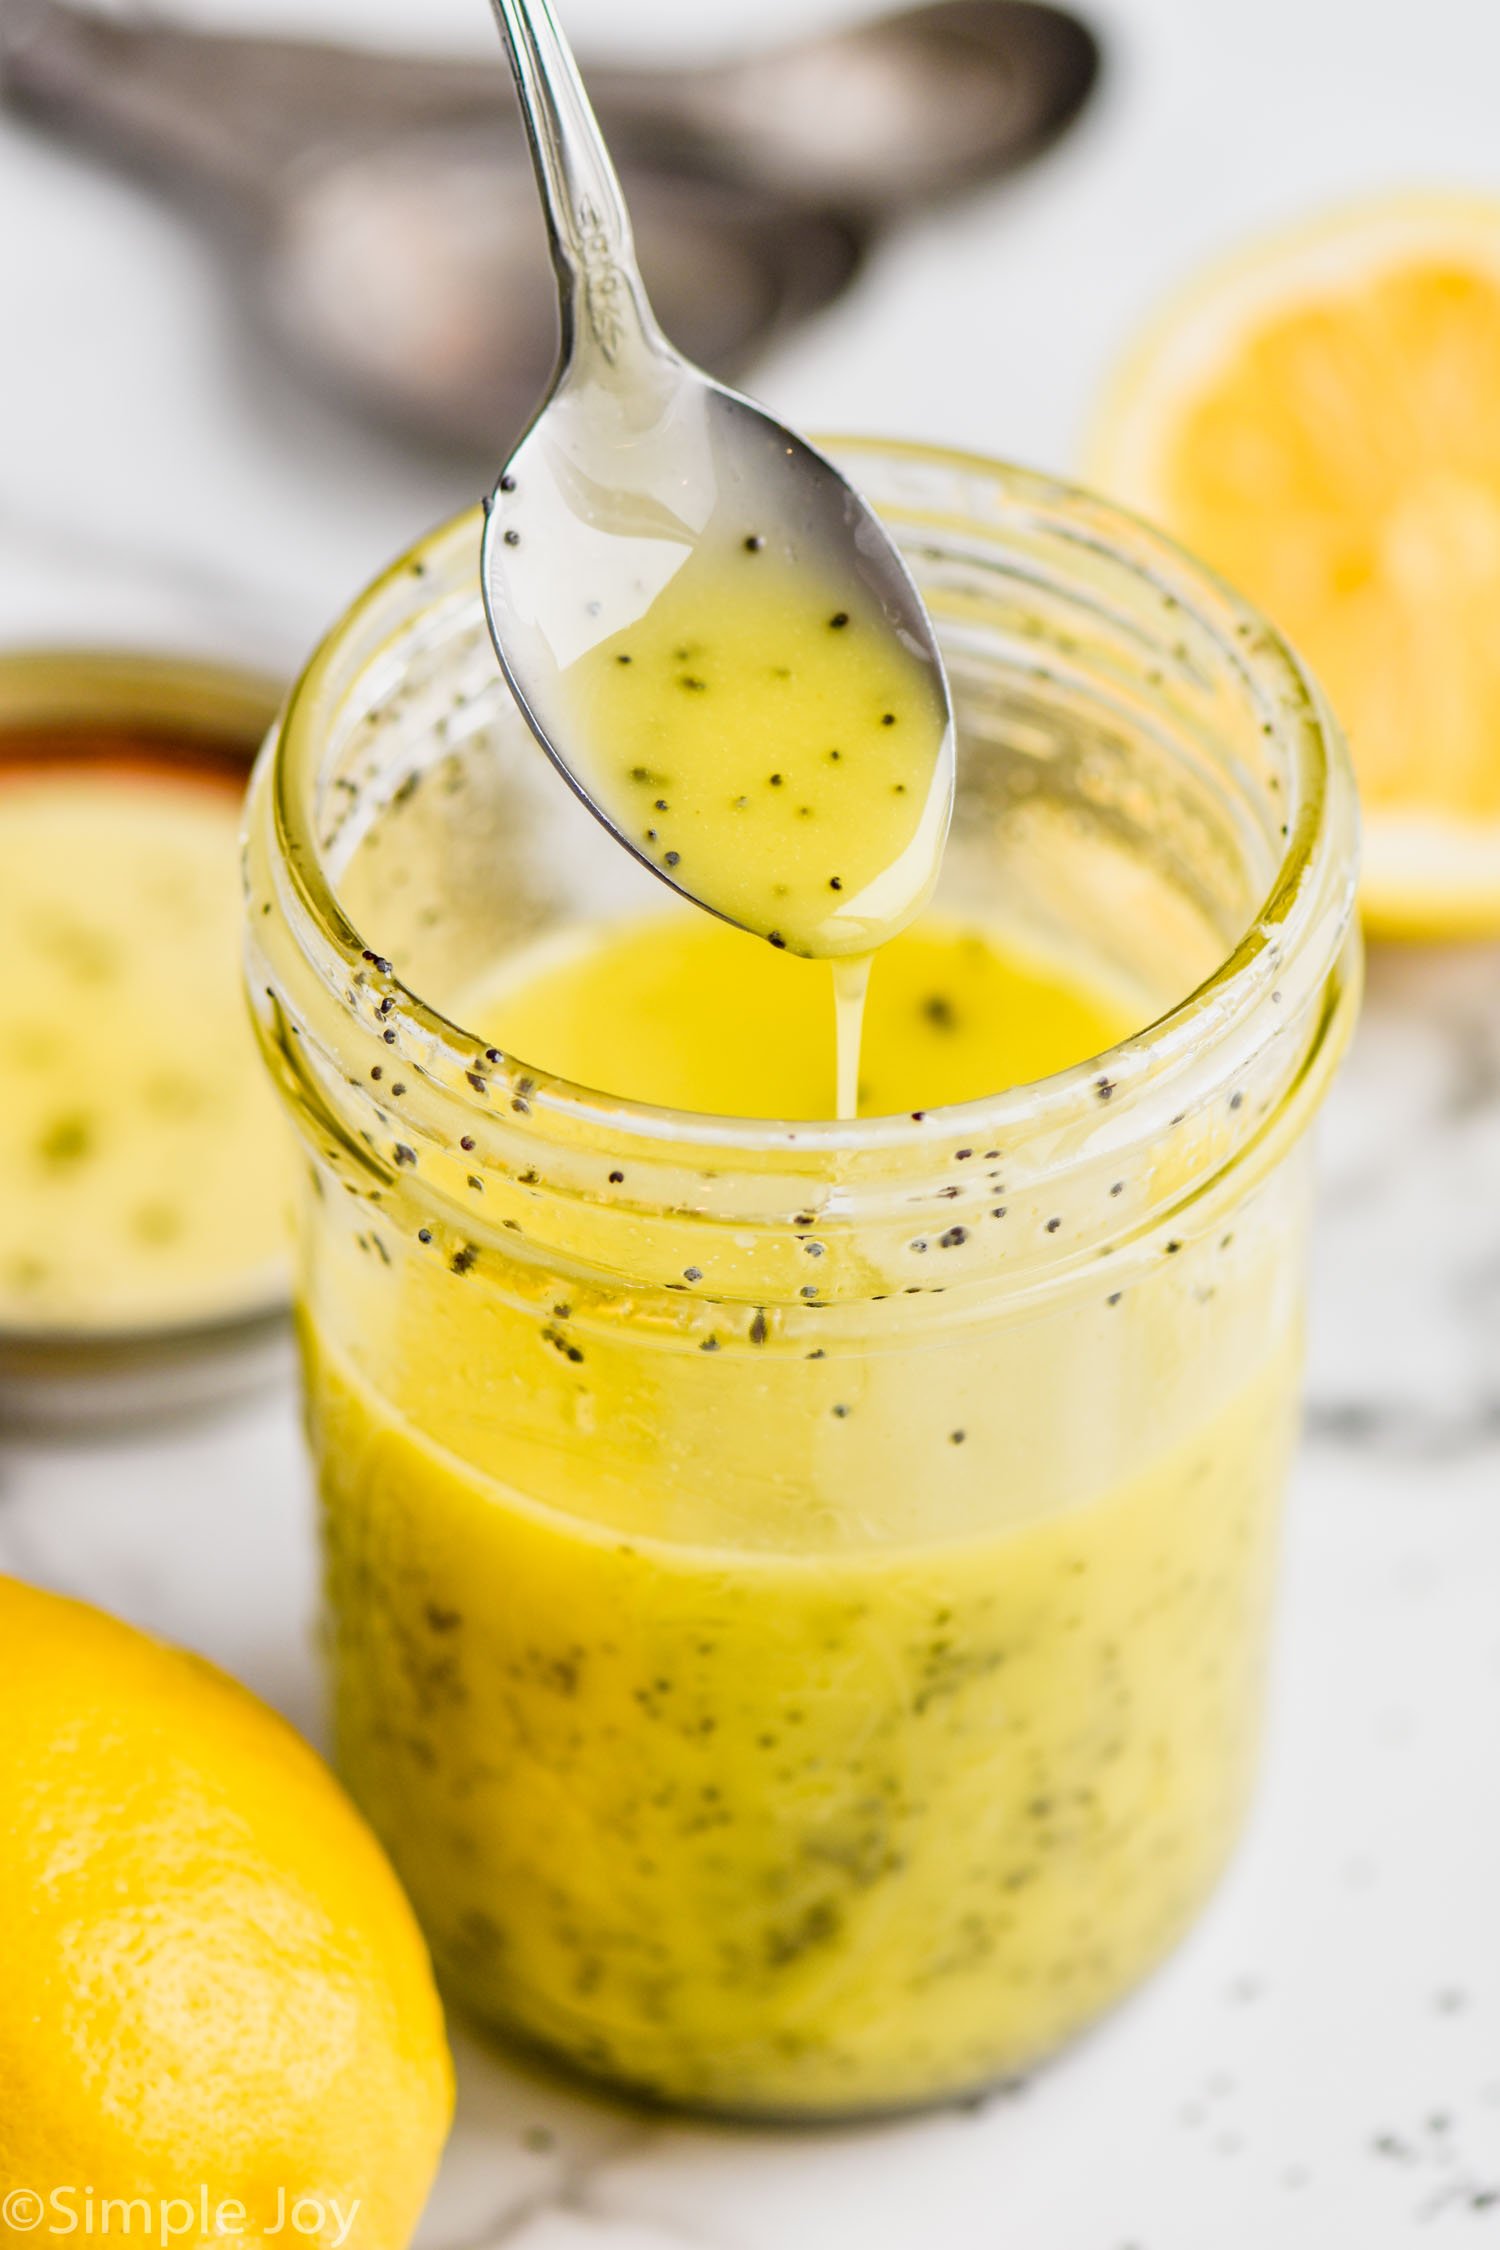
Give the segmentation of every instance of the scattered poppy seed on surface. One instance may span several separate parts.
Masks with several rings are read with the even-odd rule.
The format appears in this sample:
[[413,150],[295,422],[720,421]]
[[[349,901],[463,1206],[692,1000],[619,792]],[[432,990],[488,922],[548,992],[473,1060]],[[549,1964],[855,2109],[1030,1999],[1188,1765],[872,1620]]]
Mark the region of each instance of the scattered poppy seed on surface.
[[1179,1240],[1173,1239],[1165,1244],[1164,1251],[1167,1256],[1178,1254],[1183,1246]]
[[465,1135],[460,1137],[460,1148],[466,1152],[471,1152],[476,1145],[473,1136]]
[[746,551],[753,553],[760,552],[764,547],[765,541],[762,535],[752,534],[745,538],[743,543]]
[[1126,1183],[1123,1181],[1114,1182],[1109,1190],[1111,1197],[1117,1197],[1123,1193]]
[[829,879],[829,888],[836,892],[841,892],[843,887],[841,877],[834,876]]
[[500,490],[504,493],[513,493],[516,488],[516,481],[513,475],[507,473],[500,478]]
[[683,1279],[691,1283],[696,1283],[702,1279],[702,1270],[694,1265],[683,1270]]
[[768,1331],[766,1317],[763,1309],[757,1309],[751,1321],[748,1332],[750,1341],[757,1345],[764,1344]]
[[785,949],[786,941],[783,935],[776,931],[770,931],[768,935],[768,941],[774,948]]
[[369,1074],[372,1080],[379,1081],[383,1076],[383,1066],[376,1065],[372,1067]]
[[669,850],[665,855],[665,864],[669,867],[676,867],[680,862],[680,853],[674,850]]
[[966,1433],[962,1428],[950,1432],[950,1444],[959,1445],[965,1442]]
[[383,1039],[386,1044],[392,1046],[396,1045],[396,1034],[393,1029],[387,1028],[383,1034]]
[[882,715],[882,724],[888,727],[893,726],[896,722],[896,715],[891,712],[887,712]]
[[513,527],[507,529],[504,534],[504,541],[508,546],[515,547],[520,544],[520,533]]
[[623,1184],[624,1179],[624,1175],[623,1171],[617,1170],[612,1170],[608,1175],[608,1182],[615,1185]]
[[616,657],[616,662],[618,665],[627,666],[633,662],[632,657],[627,653],[618,653]]
[[431,1229],[423,1227],[418,1230],[417,1237],[418,1241],[425,1245],[431,1243],[432,1239]]
[[1116,1291],[1108,1295],[1106,1299],[1106,1304],[1111,1307],[1118,1305],[1121,1300],[1122,1292]]
[[1058,1231],[1062,1223],[1060,1217],[1053,1216],[1045,1224],[1045,1232],[1054,1233]]
[[770,774],[769,785],[773,787],[779,787],[783,785],[784,776],[780,772]]
[[838,611],[829,619],[830,629],[841,629],[847,626],[849,622],[849,614],[844,611]]
[[835,1418],[843,1419],[848,1417],[851,1411],[850,1407],[843,1403],[837,1403],[830,1409]]

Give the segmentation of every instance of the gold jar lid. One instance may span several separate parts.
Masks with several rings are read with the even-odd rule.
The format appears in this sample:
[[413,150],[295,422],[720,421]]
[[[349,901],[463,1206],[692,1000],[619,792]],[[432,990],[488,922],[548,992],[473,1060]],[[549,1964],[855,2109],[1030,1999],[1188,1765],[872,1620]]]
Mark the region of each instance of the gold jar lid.
[[128,1418],[220,1398],[259,1383],[285,1356],[292,1148],[258,1061],[240,990],[238,832],[243,785],[280,698],[277,683],[251,670],[164,655],[53,648],[0,653],[0,1210],[0,1420],[59,1426]]

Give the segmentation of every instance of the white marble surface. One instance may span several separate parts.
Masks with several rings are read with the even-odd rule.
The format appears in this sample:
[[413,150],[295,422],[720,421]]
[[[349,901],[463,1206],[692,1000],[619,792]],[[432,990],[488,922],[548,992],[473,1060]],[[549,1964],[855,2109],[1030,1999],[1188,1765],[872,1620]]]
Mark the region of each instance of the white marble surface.
[[[776,2136],[650,2122],[525,2073],[461,2039],[460,2120],[423,2236],[424,2250],[671,2250],[913,2250],[1397,2250],[1429,2240],[1500,2240],[1500,948],[1376,955],[1365,1022],[1326,1119],[1307,1434],[1293,1495],[1267,1779],[1248,1845],[1199,1931],[1151,1988],[1072,2057],[1005,2101],[872,2132]],[[806,421],[912,429],[1062,465],[1104,356],[1156,285],[1207,244],[1326,192],[1412,178],[1496,181],[1500,14],[1493,0],[1270,0],[1234,13],[1207,0],[1115,0],[1113,85],[1088,129],[1044,171],[896,244],[846,308],[766,370],[760,388]],[[0,641],[102,618],[129,632],[288,651],[409,532],[473,491],[476,480],[343,425],[249,353],[200,242],[149,200],[0,123]],[[210,1653],[317,1734],[308,1495],[289,1394],[228,1415],[104,1446],[0,1442],[0,1565],[91,1598]],[[646,0],[626,18],[610,0],[573,0],[569,20],[615,48],[720,43],[813,14],[812,0]],[[477,41],[481,0],[282,0],[278,18]],[[276,21],[270,0],[199,4],[222,20]],[[83,542],[96,509],[110,551],[85,568]]]

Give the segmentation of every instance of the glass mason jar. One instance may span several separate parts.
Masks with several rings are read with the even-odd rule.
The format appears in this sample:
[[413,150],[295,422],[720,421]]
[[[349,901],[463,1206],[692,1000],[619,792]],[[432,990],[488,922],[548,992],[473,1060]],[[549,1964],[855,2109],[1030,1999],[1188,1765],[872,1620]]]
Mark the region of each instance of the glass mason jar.
[[1296,1422],[1310,1125],[1356,1008],[1355,801],[1345,754],[1316,689],[1269,627],[1167,541],[1087,495],[981,460],[872,441],[834,449],[901,541],[944,642],[961,728],[959,804],[937,903],[1131,992],[1142,1032],[1078,1068],[953,1109],[833,1124],[673,1114],[564,1082],[464,1028],[476,972],[549,938],[663,904],[661,889],[592,823],[539,754],[498,677],[478,601],[476,514],[440,529],[359,599],[311,661],[257,770],[247,847],[251,986],[266,1051],[307,1148],[299,1292],[309,1423],[321,1492],[337,1759],[409,1887],[450,1989],[481,2017],[592,2073],[678,2105],[787,2118],[883,2111],[978,2087],[1028,2067],[1120,1999],[1186,1930],[1227,1858],[1254,1771],[1279,1502]]

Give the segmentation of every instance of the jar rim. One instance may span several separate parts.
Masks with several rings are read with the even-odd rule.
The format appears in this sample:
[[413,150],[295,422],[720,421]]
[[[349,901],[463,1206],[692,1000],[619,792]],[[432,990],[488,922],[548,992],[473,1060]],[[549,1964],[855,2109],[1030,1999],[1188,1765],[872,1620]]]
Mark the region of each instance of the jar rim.
[[522,1082],[529,1132],[544,1134],[549,1120],[577,1133],[609,1133],[669,1159],[689,1147],[747,1161],[795,1143],[799,1159],[851,1161],[868,1151],[885,1167],[957,1137],[1014,1142],[1017,1135],[1060,1132],[1097,1109],[1101,1082],[1126,1105],[1138,1083],[1182,1076],[1264,1005],[1293,951],[1313,942],[1307,982],[1324,981],[1344,948],[1353,914],[1359,816],[1347,753],[1315,680],[1276,629],[1207,567],[1146,521],[1074,484],[971,452],[910,441],[835,437],[821,440],[858,477],[861,459],[987,480],[1001,502],[992,529],[1003,539],[1008,515],[1094,554],[1125,562],[1140,580],[1211,633],[1248,687],[1257,684],[1288,749],[1289,788],[1286,841],[1268,893],[1236,944],[1209,976],[1156,1018],[1107,1050],[1046,1078],[926,1111],[838,1121],[743,1118],[672,1109],[593,1089],[508,1054],[486,1074],[484,1092],[472,1090],[477,1036],[412,992],[348,918],[335,894],[312,823],[313,781],[335,668],[348,642],[403,582],[426,575],[430,558],[478,536],[480,510],[468,510],[433,529],[375,579],[330,629],[295,683],[266,752],[278,842],[301,908],[331,971],[378,983],[384,1024],[453,1067],[439,1073],[453,1097],[483,1111],[495,1094]]

